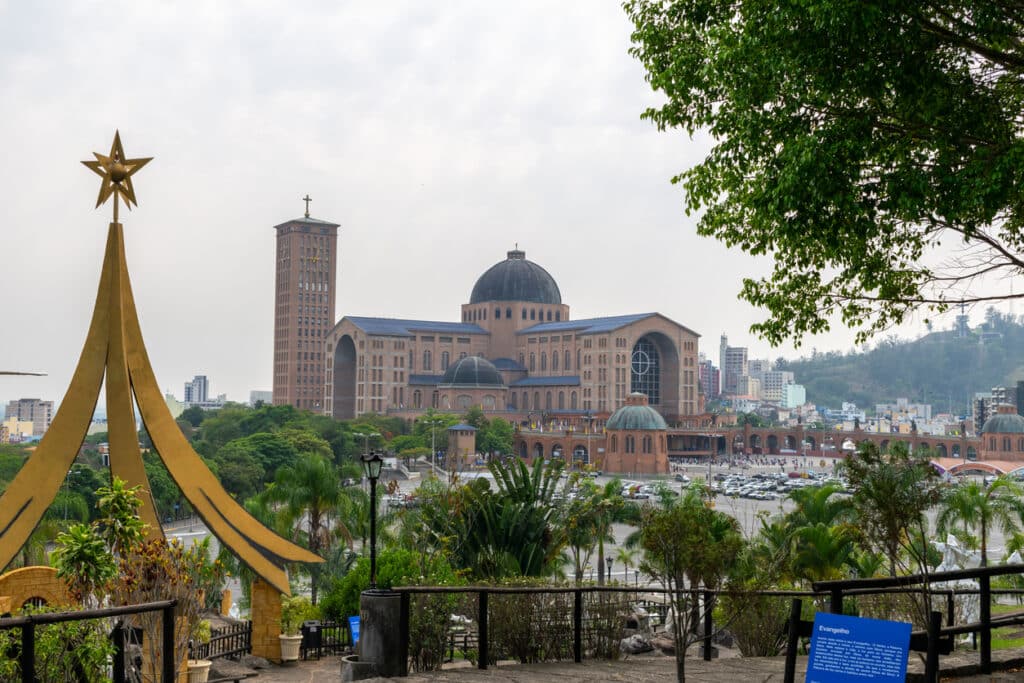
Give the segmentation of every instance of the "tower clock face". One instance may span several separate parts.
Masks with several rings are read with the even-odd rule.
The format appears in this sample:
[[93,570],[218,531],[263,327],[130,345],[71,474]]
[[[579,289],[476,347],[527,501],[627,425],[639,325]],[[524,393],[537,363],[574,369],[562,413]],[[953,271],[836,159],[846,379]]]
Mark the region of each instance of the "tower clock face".
[[633,373],[637,375],[644,375],[648,373],[653,365],[650,356],[644,350],[638,349],[633,352],[631,359],[631,365]]

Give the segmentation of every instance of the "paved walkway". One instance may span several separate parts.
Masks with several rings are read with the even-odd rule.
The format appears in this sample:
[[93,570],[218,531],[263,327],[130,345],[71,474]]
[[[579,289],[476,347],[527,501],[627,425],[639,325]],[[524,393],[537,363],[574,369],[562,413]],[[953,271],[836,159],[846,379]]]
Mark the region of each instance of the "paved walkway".
[[[676,681],[674,657],[655,654],[644,654],[613,662],[589,660],[582,664],[558,663],[526,665],[508,664],[481,671],[468,665],[427,674],[412,674],[404,680],[410,683],[494,683],[502,680],[511,683],[590,683],[596,681],[614,683],[672,683]],[[686,658],[686,680],[698,683],[775,683],[783,681],[784,658],[749,658],[732,657],[706,662],[698,658]],[[994,662],[1001,671],[988,675],[975,675],[970,668],[977,665],[977,653],[965,652],[942,658],[943,681],[959,681],[973,683],[1024,681],[1024,650],[993,652]],[[341,657],[332,657],[262,670],[252,683],[341,683]],[[913,655],[908,668],[908,681],[922,680],[923,667],[919,659]],[[803,681],[807,657],[798,657],[797,681]],[[384,683],[393,679],[368,679],[373,683]]]

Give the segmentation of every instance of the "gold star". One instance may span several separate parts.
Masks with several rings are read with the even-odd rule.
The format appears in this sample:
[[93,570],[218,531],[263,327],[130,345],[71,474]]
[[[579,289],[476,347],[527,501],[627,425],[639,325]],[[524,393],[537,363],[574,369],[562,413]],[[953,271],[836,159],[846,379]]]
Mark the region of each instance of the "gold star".
[[118,195],[123,198],[126,205],[130,210],[132,204],[138,205],[131,180],[131,176],[153,159],[151,158],[126,159],[118,131],[116,131],[109,155],[105,156],[94,152],[95,161],[82,161],[83,164],[103,179],[96,204],[97,209],[113,194],[115,198],[114,207],[114,220],[117,220]]

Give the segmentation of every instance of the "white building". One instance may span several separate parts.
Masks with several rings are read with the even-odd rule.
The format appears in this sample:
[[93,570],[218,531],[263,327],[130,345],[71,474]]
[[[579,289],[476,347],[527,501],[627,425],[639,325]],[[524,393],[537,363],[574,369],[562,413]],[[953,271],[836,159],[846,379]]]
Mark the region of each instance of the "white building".
[[803,385],[792,383],[788,383],[782,386],[782,393],[781,402],[783,407],[793,409],[806,403],[806,390]]

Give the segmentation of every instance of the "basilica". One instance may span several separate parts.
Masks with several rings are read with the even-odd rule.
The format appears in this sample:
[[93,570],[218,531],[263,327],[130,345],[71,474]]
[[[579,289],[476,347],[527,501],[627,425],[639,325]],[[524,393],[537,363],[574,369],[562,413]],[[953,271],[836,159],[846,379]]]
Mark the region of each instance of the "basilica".
[[646,395],[645,403],[671,424],[703,411],[698,390],[698,334],[656,312],[574,320],[554,278],[541,266],[527,259],[525,251],[514,249],[506,258],[487,269],[477,280],[457,322],[345,316],[328,333],[325,344],[327,366],[323,412],[345,420],[366,413],[390,414],[412,420],[427,410],[462,412],[474,405],[516,423],[571,427],[586,422],[586,431],[597,430],[618,409],[626,405],[634,392]]

